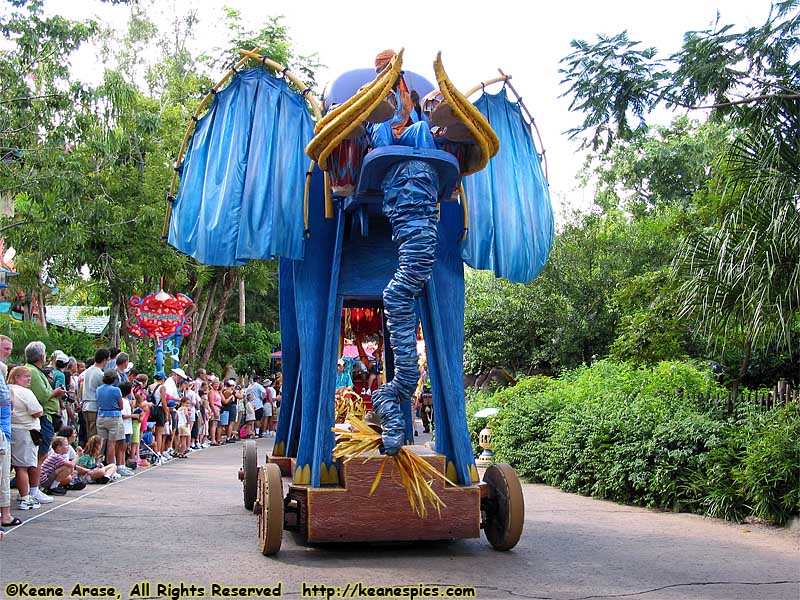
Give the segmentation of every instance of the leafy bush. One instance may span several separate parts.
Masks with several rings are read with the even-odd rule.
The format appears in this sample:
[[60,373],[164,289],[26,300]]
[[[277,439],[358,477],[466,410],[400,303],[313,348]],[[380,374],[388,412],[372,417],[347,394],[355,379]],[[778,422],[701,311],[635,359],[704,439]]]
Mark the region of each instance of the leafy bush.
[[565,490],[644,506],[698,512],[737,520],[752,515],[779,522],[798,512],[800,468],[800,407],[791,406],[762,413],[751,407],[741,407],[735,418],[722,418],[718,413],[693,401],[695,396],[718,392],[712,374],[690,363],[666,362],[649,367],[603,361],[565,373],[559,380],[525,381],[481,401],[501,407],[492,432],[497,459],[511,463],[522,477],[558,486]]
[[209,369],[222,374],[227,365],[232,365],[238,374],[242,375],[257,372],[264,373],[270,366],[272,348],[278,344],[280,339],[279,333],[268,331],[260,322],[250,322],[243,327],[236,323],[227,323],[220,329],[212,357],[209,363]]
[[89,334],[53,327],[46,329],[36,322],[30,321],[18,321],[7,319],[0,322],[0,333],[11,338],[14,344],[13,352],[9,358],[9,362],[20,363],[24,362],[24,350],[29,342],[39,340],[45,344],[48,355],[56,350],[60,350],[69,356],[73,356],[80,361],[93,355],[97,347],[97,338]]

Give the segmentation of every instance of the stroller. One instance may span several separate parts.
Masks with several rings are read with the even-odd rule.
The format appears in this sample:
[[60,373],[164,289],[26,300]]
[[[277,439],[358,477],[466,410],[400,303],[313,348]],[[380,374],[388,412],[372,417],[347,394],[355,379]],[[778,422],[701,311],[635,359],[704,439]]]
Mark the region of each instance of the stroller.
[[147,461],[152,465],[157,465],[163,462],[162,456],[153,449],[154,441],[154,435],[152,430],[155,426],[155,423],[151,422],[147,424],[147,430],[142,435],[140,441],[139,458]]

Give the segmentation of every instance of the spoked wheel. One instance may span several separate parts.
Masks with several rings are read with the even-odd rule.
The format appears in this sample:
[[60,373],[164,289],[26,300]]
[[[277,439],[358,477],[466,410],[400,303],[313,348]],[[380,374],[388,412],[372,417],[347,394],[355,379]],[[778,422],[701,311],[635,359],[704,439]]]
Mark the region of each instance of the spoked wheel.
[[243,462],[243,486],[244,506],[248,511],[252,511],[256,500],[258,477],[258,469],[257,448],[254,440],[247,440],[244,445],[242,450]]
[[284,522],[284,500],[280,468],[275,463],[267,463],[260,468],[258,478],[258,496],[255,510],[257,519],[259,548],[263,555],[267,556],[275,554],[281,549],[282,533]]
[[488,467],[482,479],[489,485],[489,497],[482,502],[482,508],[485,513],[483,528],[488,541],[496,551],[504,551],[513,548],[518,542],[521,536],[524,520],[524,499],[520,482],[514,470],[510,465],[502,463],[495,463]]

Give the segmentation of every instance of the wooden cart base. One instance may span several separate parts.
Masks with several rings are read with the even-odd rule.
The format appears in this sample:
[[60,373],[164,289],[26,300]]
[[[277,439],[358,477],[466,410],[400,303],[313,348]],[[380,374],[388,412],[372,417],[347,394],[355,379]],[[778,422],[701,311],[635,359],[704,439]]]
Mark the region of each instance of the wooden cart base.
[[[486,484],[477,484],[464,487],[444,485],[439,479],[434,480],[433,487],[446,506],[438,513],[430,506],[427,518],[420,518],[411,508],[406,491],[399,483],[399,475],[394,469],[393,462],[387,465],[377,488],[371,496],[369,492],[382,461],[378,457],[366,462],[357,458],[339,466],[340,485],[315,488],[309,486],[290,484],[287,498],[286,519],[287,529],[296,529],[310,543],[339,542],[379,542],[425,540],[447,540],[479,537],[481,518],[481,489]],[[441,472],[445,469],[445,457],[421,446],[406,446]]]
[[[487,470],[482,482],[467,486],[444,485],[440,479],[433,479],[433,488],[445,505],[439,514],[430,506],[426,518],[419,517],[412,509],[405,489],[399,484],[399,476],[392,463],[387,464],[374,494],[369,493],[382,461],[380,457],[366,461],[357,459],[338,464],[339,484],[314,488],[282,480],[281,476],[289,477],[294,468],[294,459],[268,456],[268,462],[259,469],[257,498],[254,509],[257,516],[260,550],[266,555],[278,553],[282,529],[298,532],[305,543],[356,542],[387,542],[476,538],[483,528],[492,547],[498,550],[510,550],[520,540],[524,519],[524,500],[520,483],[511,466],[493,463]],[[445,469],[445,457],[423,446],[406,446],[442,473]],[[288,493],[284,494],[284,483],[288,484]],[[288,468],[285,474],[281,465]]]

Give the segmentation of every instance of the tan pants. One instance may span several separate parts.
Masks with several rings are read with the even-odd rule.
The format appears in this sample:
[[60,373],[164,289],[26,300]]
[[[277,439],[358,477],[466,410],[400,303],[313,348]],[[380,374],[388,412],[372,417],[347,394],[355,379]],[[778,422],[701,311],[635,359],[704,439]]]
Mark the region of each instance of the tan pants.
[[87,432],[86,440],[97,434],[97,429],[96,425],[97,419],[97,411],[84,411],[84,421],[86,426]]
[[11,456],[10,443],[5,454],[0,454],[0,507],[9,507],[11,503],[10,480]]

